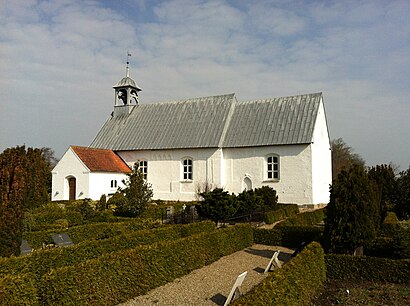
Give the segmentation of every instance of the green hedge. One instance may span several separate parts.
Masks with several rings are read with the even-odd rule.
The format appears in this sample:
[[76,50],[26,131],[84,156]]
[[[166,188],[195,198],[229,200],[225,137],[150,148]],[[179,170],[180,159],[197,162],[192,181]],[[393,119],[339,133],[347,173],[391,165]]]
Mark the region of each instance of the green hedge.
[[307,246],[304,250],[281,268],[274,271],[258,285],[245,295],[234,301],[231,305],[310,305],[310,301],[314,296],[322,287],[323,283],[326,279],[326,275],[324,257],[324,252],[319,243],[313,242]]
[[333,279],[347,279],[360,280],[379,281],[395,283],[403,283],[410,284],[410,259],[396,260],[391,259],[365,256],[357,256],[345,255],[327,254],[325,257],[327,277]]
[[308,243],[314,240],[320,240],[321,235],[323,232],[323,227],[307,226],[298,226],[276,227],[269,229],[254,229],[254,239],[255,243],[269,245],[277,245],[289,247],[297,247],[303,242]]
[[265,213],[265,223],[270,224],[272,224],[276,222],[287,218],[295,215],[299,213],[299,209],[297,204],[278,204],[277,209]]
[[77,265],[54,269],[44,276],[38,284],[40,302],[45,305],[114,305],[136,296],[144,294],[154,288],[165,284],[194,270],[209,264],[224,256],[252,245],[253,239],[251,226],[240,225],[184,238],[174,241],[166,241],[151,245],[142,246],[105,255],[82,263]]
[[51,230],[35,232],[27,232],[23,233],[23,239],[26,239],[31,247],[35,249],[41,247],[43,243],[48,244],[52,243],[51,234],[56,233],[63,232],[67,233],[73,242],[77,243],[88,240],[108,238],[116,235],[146,228],[152,228],[160,226],[159,222],[155,220],[145,219],[129,219],[129,221],[110,223],[103,222],[101,223],[93,223],[69,228],[61,231]]
[[76,264],[86,260],[96,258],[104,254],[126,249],[133,248],[139,245],[150,244],[165,240],[174,240],[200,233],[213,231],[216,225],[210,221],[195,223],[187,225],[182,225],[166,226],[155,229],[150,229],[138,231],[129,234],[116,236],[108,239],[88,241],[83,242],[71,247],[53,249],[35,252],[28,256],[7,258],[0,258],[0,275],[8,273],[14,274],[27,273],[33,273],[38,280],[44,274],[53,268],[57,268],[70,265]]
[[277,224],[276,227],[280,227],[299,226],[311,226],[319,223],[323,221],[325,216],[324,209],[323,207],[322,209],[318,209],[314,211],[306,212],[295,215]]
[[38,305],[37,294],[37,290],[35,286],[35,280],[31,275],[27,274],[20,275],[6,275],[0,278],[0,305]]

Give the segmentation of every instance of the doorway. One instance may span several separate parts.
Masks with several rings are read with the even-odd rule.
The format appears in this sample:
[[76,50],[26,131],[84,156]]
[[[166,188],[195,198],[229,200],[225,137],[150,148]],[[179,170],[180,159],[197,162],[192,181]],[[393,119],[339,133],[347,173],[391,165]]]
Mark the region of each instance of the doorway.
[[243,190],[250,191],[248,190],[252,190],[252,182],[250,178],[249,177],[245,177],[243,181]]
[[68,177],[69,193],[69,200],[75,200],[76,198],[76,178],[72,177],[70,177],[69,179]]

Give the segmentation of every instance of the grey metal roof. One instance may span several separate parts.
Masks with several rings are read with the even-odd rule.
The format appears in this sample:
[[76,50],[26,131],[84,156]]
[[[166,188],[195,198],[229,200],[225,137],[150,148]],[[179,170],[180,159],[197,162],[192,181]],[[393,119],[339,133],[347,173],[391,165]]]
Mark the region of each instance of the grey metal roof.
[[120,150],[161,149],[184,148],[217,147],[220,141],[229,112],[234,100],[234,94],[216,96],[161,103],[153,104],[142,104],[136,105],[129,115],[118,116],[110,117],[90,145],[91,147]]
[[312,139],[314,127],[318,110],[322,95],[321,93],[303,95],[236,103],[227,133],[224,138],[223,147],[259,146],[272,145],[291,144],[310,143]]
[[139,104],[127,115],[110,117],[92,142],[91,147],[116,150],[171,149],[179,148],[234,147],[259,146],[289,144],[310,143],[312,139],[314,126],[322,95],[321,93],[303,95],[245,102],[238,102],[233,94],[191,99],[153,104]]
[[112,87],[114,88],[125,87],[129,86],[141,90],[141,89],[133,79],[128,76],[125,77],[121,79],[121,80],[117,82],[117,84]]

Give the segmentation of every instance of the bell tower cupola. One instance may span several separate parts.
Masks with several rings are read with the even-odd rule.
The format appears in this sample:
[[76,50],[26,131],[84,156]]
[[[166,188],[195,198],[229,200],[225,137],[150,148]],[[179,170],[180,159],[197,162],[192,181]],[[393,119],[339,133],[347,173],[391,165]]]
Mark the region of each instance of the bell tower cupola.
[[128,53],[127,54],[126,76],[119,81],[113,87],[115,91],[115,107],[124,106],[136,105],[139,103],[138,94],[142,89],[138,86],[136,82],[129,76],[129,58],[132,54]]

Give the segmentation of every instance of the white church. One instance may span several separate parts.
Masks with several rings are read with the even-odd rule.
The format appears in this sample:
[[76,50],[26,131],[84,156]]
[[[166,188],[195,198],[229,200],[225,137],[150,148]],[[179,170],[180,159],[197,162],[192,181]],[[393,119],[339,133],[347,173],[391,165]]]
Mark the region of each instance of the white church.
[[125,75],[113,88],[115,92],[114,110],[91,143],[89,147],[70,146],[52,172],[52,201],[90,198],[98,200],[102,194],[111,195],[122,185],[122,181],[136,162],[153,189],[155,199],[188,201],[196,199],[196,191],[206,184],[235,193],[268,185],[277,191],[280,203],[290,203],[314,205],[329,203],[329,186],[331,182],[331,148],[322,93],[316,93],[269,99],[238,101],[235,94],[230,94],[148,104],[140,102],[137,94],[142,90],[130,76],[128,66]]

